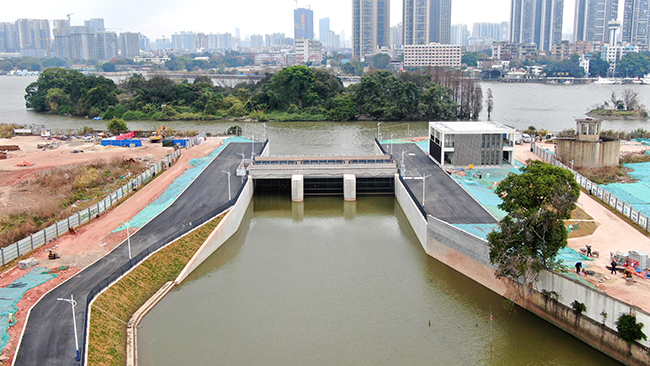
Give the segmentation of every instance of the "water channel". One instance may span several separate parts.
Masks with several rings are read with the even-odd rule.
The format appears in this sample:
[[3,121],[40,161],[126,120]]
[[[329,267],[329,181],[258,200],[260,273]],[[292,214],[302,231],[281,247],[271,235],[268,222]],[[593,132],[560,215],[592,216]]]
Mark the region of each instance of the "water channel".
[[[613,360],[520,308],[507,306],[502,299],[463,275],[426,256],[393,196],[361,196],[355,203],[344,203],[341,197],[307,197],[303,204],[294,204],[288,196],[256,195],[239,232],[212,256],[179,287],[173,291],[144,319],[139,331],[140,365],[215,364],[288,365],[321,364],[569,365],[618,365]],[[494,91],[496,109],[492,118],[522,129],[530,125],[556,130],[573,127],[573,117],[582,117],[587,107],[608,98],[612,90],[621,90],[620,86],[491,84],[484,84]],[[266,123],[266,132],[271,141],[271,154],[364,154],[373,152],[372,140],[379,128],[375,122],[346,123]],[[36,78],[0,76],[0,121],[44,125],[53,129],[76,129],[84,125],[103,129],[104,122],[38,114],[24,110],[23,88]],[[384,123],[380,127],[383,137],[423,131],[427,123]],[[172,122],[171,127],[224,132],[233,122]],[[646,126],[647,122],[605,121],[605,128],[630,130]],[[650,86],[636,86],[645,105],[650,105]],[[131,128],[152,129],[158,122],[128,122]],[[250,123],[249,128],[261,133],[264,126]]]

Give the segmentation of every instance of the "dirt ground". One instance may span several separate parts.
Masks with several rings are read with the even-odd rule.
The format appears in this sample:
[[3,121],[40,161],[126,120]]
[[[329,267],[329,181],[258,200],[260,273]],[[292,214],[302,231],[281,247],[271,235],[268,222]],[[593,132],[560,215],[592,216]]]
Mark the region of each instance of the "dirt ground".
[[[162,194],[172,181],[188,169],[190,160],[207,155],[222,143],[222,138],[210,138],[202,145],[193,147],[188,150],[182,150],[182,154],[177,163],[129,198],[125,202],[78,229],[75,235],[67,234],[34,251],[32,256],[39,260],[41,266],[54,269],[63,266],[71,266],[66,270],[60,271],[56,278],[26,292],[17,305],[19,309],[15,315],[17,322],[8,332],[10,339],[0,356],[3,365],[11,363],[18,341],[23,330],[28,310],[46,293],[105,255],[126,239],[126,230],[115,233],[110,232],[121,225],[120,221],[128,221]],[[153,155],[152,162],[156,162],[169,153],[169,148],[147,144],[141,148],[102,147],[92,144],[78,144],[72,143],[60,146],[57,149],[43,152],[35,148],[36,144],[41,143],[41,138],[25,137],[8,140],[0,139],[0,145],[16,144],[22,147],[20,152],[11,153],[10,159],[0,161],[0,187],[8,187],[29,177],[37,171],[53,167],[86,162],[98,159],[111,159],[115,157],[139,157]],[[14,265],[9,268],[5,267],[0,274],[0,287],[6,286],[25,273]],[[36,165],[32,167],[15,169],[15,162],[28,160]],[[60,258],[55,260],[48,260],[47,255],[50,248],[59,252]],[[72,154],[72,149],[83,149],[84,153]]]
[[[639,307],[650,313],[650,280],[634,276],[635,283],[627,284],[620,269],[617,274],[613,274],[605,267],[611,264],[610,253],[625,252],[637,250],[650,254],[650,239],[645,235],[605,207],[596,199],[582,192],[578,201],[577,205],[590,215],[599,225],[593,235],[568,240],[568,246],[577,251],[586,248],[587,244],[591,245],[593,250],[600,253],[593,261],[583,262],[588,266],[587,270],[592,270],[597,273],[592,276],[586,276],[587,280],[604,292],[616,298]],[[539,157],[530,151],[530,144],[523,144],[516,147],[515,158],[522,162],[528,159],[539,159]],[[623,151],[640,151],[649,147],[633,142],[622,146]]]

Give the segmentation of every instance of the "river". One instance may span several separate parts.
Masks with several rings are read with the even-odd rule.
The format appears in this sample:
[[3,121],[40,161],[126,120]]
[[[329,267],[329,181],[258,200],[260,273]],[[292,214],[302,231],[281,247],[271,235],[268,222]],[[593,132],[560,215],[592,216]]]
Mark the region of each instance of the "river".
[[[379,364],[513,365],[619,365],[615,361],[519,307],[510,307],[502,298],[425,254],[393,196],[360,196],[356,202],[344,203],[341,197],[307,197],[303,204],[295,204],[286,196],[256,195],[239,232],[146,316],[139,330],[139,360],[141,365],[214,364],[280,365]],[[556,131],[573,126],[590,105],[607,99],[612,90],[621,90],[621,86],[510,84],[483,84],[493,90],[495,105],[493,119],[522,129],[531,125]],[[327,122],[246,124],[245,129],[269,136],[272,154],[356,154],[373,152],[373,139],[380,131],[382,136],[416,134],[426,130],[426,123]],[[55,130],[75,130],[82,125],[103,129],[105,122],[38,114],[24,110],[24,87],[36,78],[0,76],[0,122],[42,125]],[[179,129],[198,129],[216,133],[225,131],[233,122],[173,122],[166,125]],[[646,122],[605,121],[604,128],[630,130],[646,126]],[[154,129],[158,122],[128,122],[132,129]],[[645,105],[650,105],[650,86],[636,86]]]

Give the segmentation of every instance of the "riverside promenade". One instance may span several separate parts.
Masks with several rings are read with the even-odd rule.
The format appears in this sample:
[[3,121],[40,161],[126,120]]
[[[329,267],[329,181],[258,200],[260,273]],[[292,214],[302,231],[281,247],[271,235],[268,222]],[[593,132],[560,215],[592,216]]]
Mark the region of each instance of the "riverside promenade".
[[[13,365],[77,365],[82,364],[84,357],[87,323],[88,294],[105,281],[106,277],[130,263],[127,242],[123,242],[114,250],[69,280],[47,294],[32,308]],[[220,208],[226,208],[230,205],[229,196],[234,197],[243,184],[235,172],[242,160],[241,154],[250,155],[252,150],[257,154],[261,154],[263,143],[235,143],[231,142],[217,156],[171,205],[132,235],[130,239],[132,257],[136,257],[150,247],[159,243],[169,243],[196,226],[219,213]],[[75,300],[76,332],[72,324],[70,304],[56,298],[69,298],[72,294]],[[77,361],[76,342],[77,337],[81,361]],[[228,175],[223,171],[230,171],[230,196],[228,192]]]

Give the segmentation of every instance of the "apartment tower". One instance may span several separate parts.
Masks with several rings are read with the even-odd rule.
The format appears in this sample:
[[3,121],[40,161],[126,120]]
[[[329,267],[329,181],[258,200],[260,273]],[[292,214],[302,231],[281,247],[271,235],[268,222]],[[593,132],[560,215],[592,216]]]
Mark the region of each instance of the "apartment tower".
[[405,45],[414,44],[413,45],[435,43],[449,44],[451,41],[451,0],[403,0],[403,41]]
[[375,54],[377,49],[390,46],[390,0],[352,0],[352,15],[353,19],[352,32],[352,52],[354,58],[359,58]]

